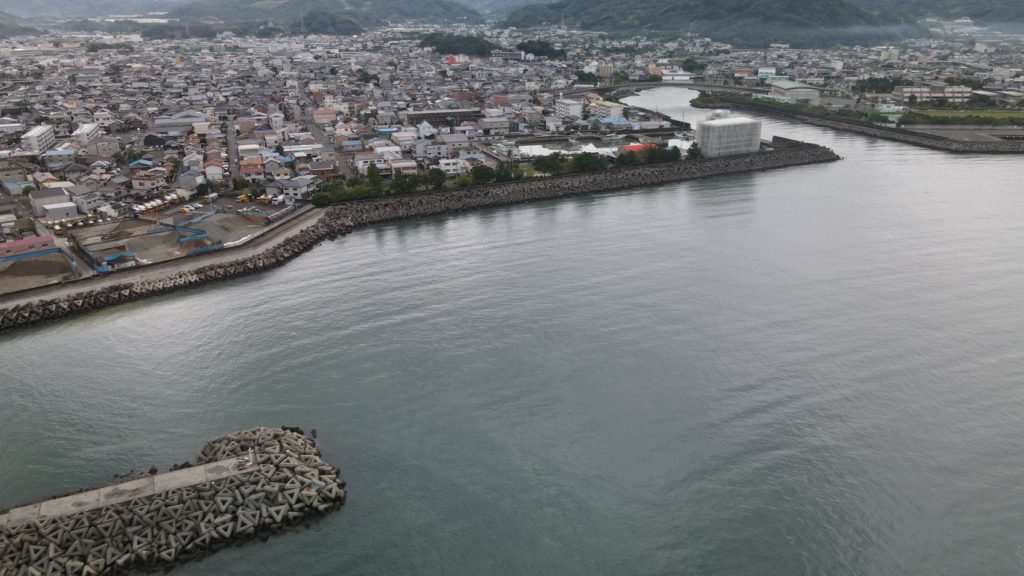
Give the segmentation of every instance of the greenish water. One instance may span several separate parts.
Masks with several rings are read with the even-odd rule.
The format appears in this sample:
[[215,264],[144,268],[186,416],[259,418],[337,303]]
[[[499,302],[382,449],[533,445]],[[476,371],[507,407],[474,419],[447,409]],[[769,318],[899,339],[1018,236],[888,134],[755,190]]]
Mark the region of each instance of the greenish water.
[[[956,156],[768,119],[765,132],[824,143],[846,158],[841,162],[399,223],[355,232],[266,274],[125,306],[76,319],[0,336],[0,500],[4,507],[111,480],[113,473],[183,462],[209,437],[259,424],[316,427],[326,458],[341,468],[351,487],[347,508],[307,530],[228,551],[173,571],[182,575],[612,574],[1018,574],[1024,570],[1024,425],[1024,202],[1020,158]],[[638,96],[637,104],[695,118],[681,89],[661,89]]]

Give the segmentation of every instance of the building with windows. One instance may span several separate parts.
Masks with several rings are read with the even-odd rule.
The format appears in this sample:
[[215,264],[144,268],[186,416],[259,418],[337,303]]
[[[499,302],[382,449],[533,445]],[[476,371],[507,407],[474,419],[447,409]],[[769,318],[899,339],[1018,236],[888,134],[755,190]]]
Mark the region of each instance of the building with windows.
[[568,99],[560,99],[555,101],[554,108],[556,116],[560,118],[574,117],[581,118],[583,114],[583,103],[580,101]]
[[32,128],[22,136],[21,141],[23,147],[35,153],[40,153],[48,149],[54,145],[56,141],[54,128],[52,125],[44,124]]
[[601,118],[623,118],[626,106],[618,103],[599,99],[590,102],[589,107],[591,115]]
[[78,143],[83,147],[86,147],[95,142],[103,135],[102,129],[98,123],[86,123],[79,126],[72,134],[72,139]]
[[953,85],[948,85],[943,82],[930,82],[911,86],[896,86],[893,93],[894,99],[905,104],[913,102],[945,101],[952,103],[964,103],[972,96],[972,90],[969,86]]

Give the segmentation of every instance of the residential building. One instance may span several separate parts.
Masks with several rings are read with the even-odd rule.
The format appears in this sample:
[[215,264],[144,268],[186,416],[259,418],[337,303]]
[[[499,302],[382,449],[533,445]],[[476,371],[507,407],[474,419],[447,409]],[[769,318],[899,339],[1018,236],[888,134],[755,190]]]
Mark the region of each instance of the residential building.
[[583,102],[577,100],[567,99],[560,99],[555,101],[554,111],[556,116],[563,119],[569,117],[581,118],[583,115]]
[[34,127],[22,135],[21,141],[24,148],[34,153],[40,153],[48,149],[54,145],[56,141],[54,126],[45,124]]
[[102,129],[98,123],[87,123],[79,126],[72,134],[72,139],[83,147],[87,147],[97,141],[103,134]]

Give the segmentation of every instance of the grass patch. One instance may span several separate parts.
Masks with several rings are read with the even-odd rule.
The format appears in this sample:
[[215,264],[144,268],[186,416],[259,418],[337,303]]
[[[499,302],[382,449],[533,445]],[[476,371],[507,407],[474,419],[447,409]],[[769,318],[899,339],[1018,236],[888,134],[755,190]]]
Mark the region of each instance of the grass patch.
[[929,117],[936,117],[959,118],[974,117],[1000,119],[1016,119],[1020,120],[1024,119],[1024,111],[1010,110],[946,110],[924,109],[920,109],[913,111],[919,115]]
[[906,124],[931,124],[956,125],[960,124],[973,125],[982,125],[1005,126],[1024,124],[1024,111],[1018,110],[952,110],[930,109],[916,109],[903,116],[902,122]]

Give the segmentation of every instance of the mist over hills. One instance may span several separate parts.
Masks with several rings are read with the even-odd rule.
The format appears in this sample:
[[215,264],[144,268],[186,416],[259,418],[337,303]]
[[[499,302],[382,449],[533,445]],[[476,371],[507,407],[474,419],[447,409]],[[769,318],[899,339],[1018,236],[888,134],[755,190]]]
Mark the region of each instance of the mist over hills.
[[867,11],[887,13],[903,13],[923,18],[932,17],[943,19],[955,19],[963,17],[969,17],[981,23],[1024,22],[1024,3],[1020,0],[850,0],[853,4]]
[[37,32],[34,28],[26,25],[23,20],[11,14],[0,11],[0,38],[6,38],[14,36],[30,34]]
[[1024,23],[1024,0],[558,0],[551,2],[532,0],[21,0],[0,0],[0,8],[11,14],[0,14],[0,38],[33,32],[32,23],[38,20],[168,12],[170,18],[191,21],[214,17],[226,23],[273,23],[279,30],[334,34],[354,34],[371,27],[408,21],[445,22],[481,22],[485,17],[502,20],[503,25],[525,27],[561,22],[586,29],[625,33],[678,34],[691,32],[739,45],[756,46],[774,42],[787,42],[797,46],[820,46],[893,41],[926,33],[916,21],[931,17],[946,19],[969,17],[982,24]]
[[506,21],[506,25],[524,27],[564,21],[587,29],[632,32],[669,33],[684,33],[691,32],[742,45],[764,45],[771,42],[786,42],[800,46],[814,46],[885,41],[919,35],[925,32],[911,20],[882,16],[868,12],[844,0],[701,0],[561,0],[555,3],[529,5],[513,11]]
[[409,20],[418,20],[432,22],[477,21],[481,18],[479,12],[451,0],[219,0],[200,0],[174,7],[170,12],[171,17],[190,19],[205,17],[216,17],[226,22],[251,21],[292,21],[306,14],[319,15],[323,14],[346,18],[366,27]]
[[134,14],[164,11],[177,4],[182,3],[186,0],[87,0],[83,1],[69,0],[20,0],[16,2],[12,0],[0,2],[0,9],[19,17],[28,19],[45,18],[66,18],[104,16],[119,14]]

